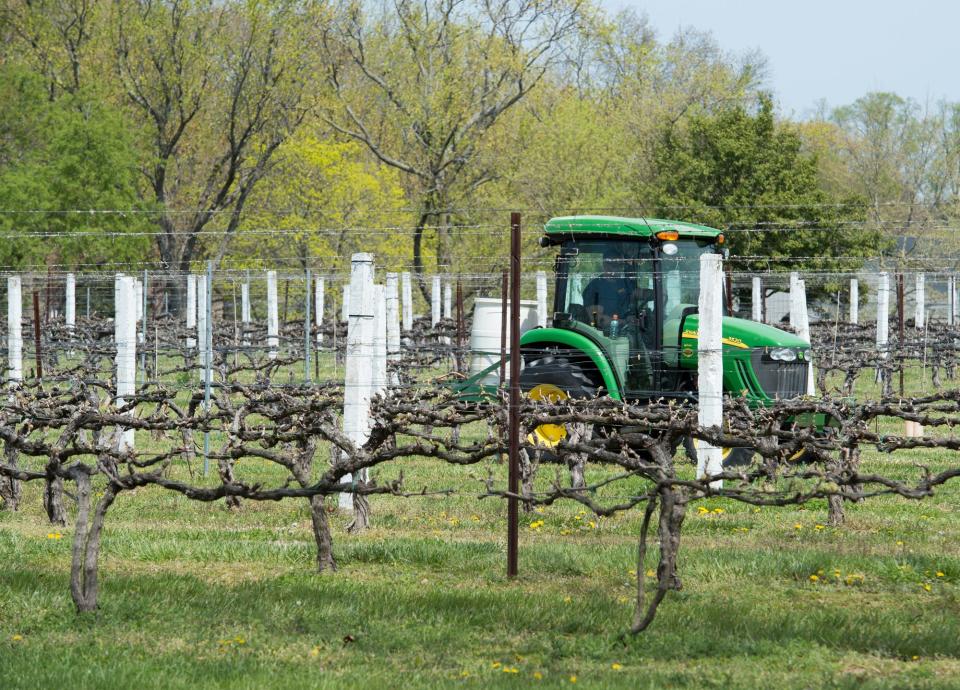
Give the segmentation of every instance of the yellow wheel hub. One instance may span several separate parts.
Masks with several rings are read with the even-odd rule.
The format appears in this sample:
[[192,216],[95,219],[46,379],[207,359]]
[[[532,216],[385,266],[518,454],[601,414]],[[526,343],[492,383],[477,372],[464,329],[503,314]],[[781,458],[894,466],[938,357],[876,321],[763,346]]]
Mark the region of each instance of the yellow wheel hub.
[[[568,435],[563,425],[553,424],[540,424],[526,437],[531,444],[553,448]],[[538,385],[529,391],[528,398],[535,401],[542,401],[553,404],[569,398],[567,393],[553,384],[544,383]]]

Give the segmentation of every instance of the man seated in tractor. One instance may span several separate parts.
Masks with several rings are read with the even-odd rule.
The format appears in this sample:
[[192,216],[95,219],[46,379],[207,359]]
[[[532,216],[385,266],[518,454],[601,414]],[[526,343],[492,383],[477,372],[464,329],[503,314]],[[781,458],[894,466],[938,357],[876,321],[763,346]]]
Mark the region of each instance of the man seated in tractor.
[[591,325],[616,338],[617,333],[611,333],[611,322],[616,315],[617,331],[624,326],[627,319],[635,316],[637,312],[637,261],[624,255],[622,247],[614,244],[604,250],[603,261],[603,272],[589,283],[582,294],[582,303]]

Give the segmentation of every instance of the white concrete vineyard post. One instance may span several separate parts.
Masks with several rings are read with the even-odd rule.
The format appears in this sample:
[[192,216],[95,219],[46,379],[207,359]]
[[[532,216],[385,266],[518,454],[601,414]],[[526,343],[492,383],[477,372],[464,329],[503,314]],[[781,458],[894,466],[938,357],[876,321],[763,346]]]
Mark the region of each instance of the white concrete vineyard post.
[[22,284],[20,275],[10,275],[7,280],[8,319],[7,328],[8,368],[8,384],[13,385],[23,380],[23,352],[22,329]]
[[403,331],[408,332],[413,328],[413,309],[412,290],[411,275],[408,271],[401,274],[402,288],[402,327]]
[[322,346],[323,340],[321,329],[322,329],[325,304],[325,277],[317,277],[315,285],[314,305],[315,317],[315,325],[317,330],[316,339],[316,343],[317,347]]
[[374,285],[374,366],[372,388],[372,394],[375,395],[383,392],[387,386],[387,331],[386,308],[386,294],[385,287],[381,285]]
[[443,297],[443,319],[452,319],[453,315],[452,310],[452,285],[449,281],[444,284]]
[[858,280],[854,278],[850,280],[849,295],[850,304],[849,307],[849,323],[854,325],[858,324],[859,315],[858,311],[859,307],[859,297]]
[[206,372],[207,334],[208,330],[206,305],[207,305],[208,286],[206,276],[200,274],[196,279],[197,305],[196,323],[197,343],[199,357],[200,373],[200,380],[205,383],[206,377]]
[[341,320],[343,322],[349,322],[350,306],[351,288],[350,284],[345,284],[342,289]]
[[[397,273],[386,273],[385,302],[387,353],[387,359],[396,363],[400,358],[400,349],[401,337],[399,313],[398,277]],[[399,374],[395,369],[388,377],[388,385],[396,387],[399,383]]]
[[799,302],[797,296],[798,291],[799,275],[797,272],[791,272],[789,279],[789,325],[796,330],[800,316],[798,309]]
[[537,319],[539,327],[544,328],[547,326],[547,298],[548,294],[547,283],[547,276],[545,271],[537,271],[536,276]]
[[955,325],[956,301],[956,295],[955,276],[948,276],[948,312],[947,317],[948,325],[952,326]]
[[241,318],[243,338],[243,346],[249,346],[249,327],[251,320],[250,285],[249,276],[247,276],[241,286]]
[[435,327],[439,322],[441,318],[441,280],[439,276],[435,276],[432,281],[431,300],[431,326]]
[[[796,294],[798,319],[796,325],[797,335],[810,344],[811,338],[805,287],[805,280],[796,280]],[[807,353],[807,395],[815,395],[814,369],[811,348]]]
[[267,337],[268,357],[271,359],[276,359],[278,353],[279,341],[279,319],[278,308],[277,275],[277,271],[267,271]]
[[[117,274],[115,281],[115,316],[116,374],[117,387],[116,394],[116,404],[118,408],[124,404],[126,396],[132,396],[135,391],[136,363],[136,341],[137,337],[136,318],[137,307],[135,278]],[[133,449],[135,431],[127,428],[120,436],[120,450]]]
[[[723,419],[723,403],[722,386],[723,370],[721,332],[722,328],[723,273],[720,254],[705,254],[700,257],[700,290],[698,303],[699,317],[698,350],[698,422],[700,426],[721,428]],[[721,449],[701,440],[698,444],[697,478],[702,478],[722,473],[722,462]],[[722,488],[722,479],[710,483],[712,488]]]
[[[196,284],[197,276],[190,273],[187,277],[186,318],[186,327],[189,334],[196,327],[197,307],[197,301]],[[196,339],[189,335],[186,340],[186,346],[189,350],[197,346]]]
[[68,330],[72,332],[75,328],[76,314],[76,281],[74,273],[68,273],[66,277],[65,296],[65,323]]
[[762,287],[761,278],[758,276],[753,276],[752,281],[751,317],[754,322],[762,322]]
[[[887,273],[880,273],[878,277],[877,298],[876,346],[878,351],[882,357],[886,358],[888,342],[889,294],[889,282]],[[878,368],[876,377],[878,381],[882,378],[882,372]]]
[[[373,370],[374,308],[373,261],[372,254],[358,253],[352,256],[351,264],[350,299],[351,306],[348,321],[345,363],[345,381],[343,422],[344,433],[355,446],[362,446],[369,438],[369,411]],[[348,493],[339,493],[339,508],[353,511],[352,496]],[[349,473],[341,477],[341,483],[350,483],[353,479]]]
[[915,328],[920,329],[925,328],[925,275],[922,273],[917,273],[915,280]]

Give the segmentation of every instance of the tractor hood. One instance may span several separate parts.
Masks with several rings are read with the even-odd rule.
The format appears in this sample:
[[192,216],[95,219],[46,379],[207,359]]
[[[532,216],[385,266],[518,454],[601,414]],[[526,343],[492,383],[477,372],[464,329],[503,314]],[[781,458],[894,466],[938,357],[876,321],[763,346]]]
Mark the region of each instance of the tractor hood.
[[[770,347],[787,347],[801,349],[810,349],[810,344],[796,335],[768,325],[744,319],[729,317],[724,317],[722,323],[722,344],[726,346],[743,349]],[[687,317],[684,322],[682,336],[684,340],[698,338],[699,315],[694,314]]]

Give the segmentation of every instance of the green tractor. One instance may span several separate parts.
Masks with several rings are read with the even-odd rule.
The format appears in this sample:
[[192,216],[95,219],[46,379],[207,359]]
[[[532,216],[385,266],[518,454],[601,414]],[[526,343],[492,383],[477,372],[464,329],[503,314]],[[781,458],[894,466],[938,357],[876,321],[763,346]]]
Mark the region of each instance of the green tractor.
[[[694,224],[667,220],[597,216],[556,217],[546,224],[541,247],[557,246],[553,326],[524,332],[520,341],[523,364],[519,385],[530,399],[549,401],[606,395],[619,400],[696,399],[699,278],[701,254],[723,252],[724,235],[719,230]],[[793,334],[760,323],[724,315],[722,327],[724,393],[744,397],[754,407],[806,394],[811,345]],[[556,445],[566,434],[565,428],[545,424],[532,431],[532,440],[545,447]],[[723,449],[725,465],[748,463],[753,454],[749,448]],[[690,441],[687,453],[695,458],[696,446]]]

